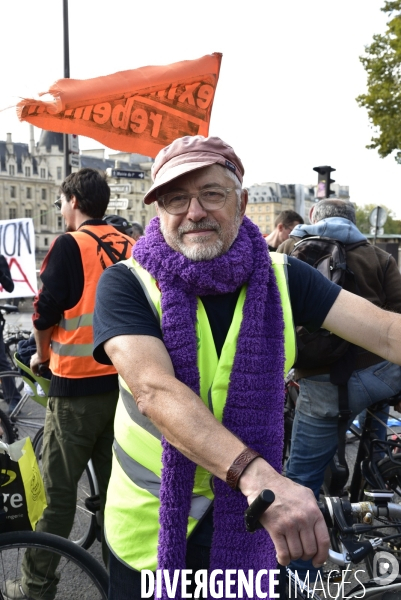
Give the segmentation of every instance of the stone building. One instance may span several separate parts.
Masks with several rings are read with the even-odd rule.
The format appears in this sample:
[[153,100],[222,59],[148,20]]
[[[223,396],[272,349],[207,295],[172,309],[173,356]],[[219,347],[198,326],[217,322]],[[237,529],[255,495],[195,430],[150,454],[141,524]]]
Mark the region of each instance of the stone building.
[[[59,211],[53,205],[59,194],[59,187],[64,178],[64,141],[63,134],[45,131],[41,132],[39,142],[35,144],[32,125],[31,127],[30,143],[13,142],[12,135],[8,133],[5,141],[0,141],[0,220],[19,218],[33,218],[35,232],[36,262],[40,265],[54,238],[64,231],[64,221]],[[112,191],[108,214],[118,214],[130,221],[139,221],[144,227],[155,214],[154,206],[144,206],[142,199],[151,184],[150,171],[153,159],[138,154],[116,153],[106,160],[103,150],[92,150],[76,155],[79,167],[89,167],[110,173],[108,181]]]
[[[246,211],[246,214],[259,228],[262,234],[267,234],[274,230],[274,222],[279,213],[285,210],[294,210],[304,218],[305,222],[309,222],[309,215],[310,209],[316,201],[316,196],[317,186],[308,186],[301,184],[283,184],[268,182],[267,183],[255,184],[248,187],[249,196],[249,200]],[[349,188],[346,186],[332,185],[337,197],[344,199],[349,199]]]

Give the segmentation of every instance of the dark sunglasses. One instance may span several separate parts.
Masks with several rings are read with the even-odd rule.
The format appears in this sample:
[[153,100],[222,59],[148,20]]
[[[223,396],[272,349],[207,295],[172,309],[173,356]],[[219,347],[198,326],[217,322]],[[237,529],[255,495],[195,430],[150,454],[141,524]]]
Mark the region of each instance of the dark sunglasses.
[[57,199],[54,203],[54,206],[59,210],[61,210],[62,202],[61,204],[61,199]]

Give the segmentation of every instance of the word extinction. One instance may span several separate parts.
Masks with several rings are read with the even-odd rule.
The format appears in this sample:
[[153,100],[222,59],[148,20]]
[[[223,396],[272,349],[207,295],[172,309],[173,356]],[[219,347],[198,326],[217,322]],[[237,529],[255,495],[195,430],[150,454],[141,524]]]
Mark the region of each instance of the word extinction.
[[198,82],[191,84],[178,85],[146,95],[140,95],[136,94],[125,98],[112,101],[105,101],[69,109],[57,113],[54,109],[43,104],[31,104],[24,107],[22,117],[36,116],[46,112],[54,118],[61,120],[75,120],[102,127],[107,130],[115,130],[127,133],[142,134],[146,133],[152,138],[157,138],[162,133],[166,136],[171,129],[180,130],[184,123],[188,126],[188,123],[192,124],[194,135],[205,122],[214,94],[214,87],[208,83]]

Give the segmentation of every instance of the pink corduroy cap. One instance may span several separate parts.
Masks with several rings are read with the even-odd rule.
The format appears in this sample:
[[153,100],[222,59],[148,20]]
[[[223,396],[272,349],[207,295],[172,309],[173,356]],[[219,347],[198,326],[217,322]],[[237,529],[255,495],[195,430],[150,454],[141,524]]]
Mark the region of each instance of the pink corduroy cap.
[[177,139],[159,152],[152,167],[151,174],[154,183],[144,197],[144,204],[150,204],[156,200],[156,190],[160,187],[186,173],[215,164],[220,164],[234,173],[242,185],[244,168],[240,159],[231,147],[218,137],[205,137],[198,135],[196,136],[187,136]]

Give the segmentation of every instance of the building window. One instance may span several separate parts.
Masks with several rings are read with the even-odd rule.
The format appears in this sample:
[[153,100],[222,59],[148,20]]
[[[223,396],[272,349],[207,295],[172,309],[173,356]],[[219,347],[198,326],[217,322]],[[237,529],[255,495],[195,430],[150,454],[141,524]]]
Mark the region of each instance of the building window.
[[48,240],[48,239],[46,236],[44,239],[44,246],[48,246],[49,245]]
[[30,177],[31,175],[31,167],[27,166],[25,168],[25,175],[26,177]]
[[146,227],[146,223],[145,222],[146,218],[143,214],[141,221],[142,221],[142,227],[144,228]]
[[14,174],[15,176],[15,166],[13,165],[9,165],[9,174],[13,176]]
[[57,167],[57,179],[60,180],[62,179],[62,167]]
[[46,177],[46,169],[42,168],[40,170],[40,177],[43,179],[47,178]]
[[143,181],[141,184],[141,191],[145,191],[145,184]]
[[16,187],[14,186],[10,186],[10,198],[16,198]]
[[43,225],[47,225],[47,209],[41,209],[40,212],[40,224]]
[[16,219],[17,217],[17,209],[13,207],[9,209],[9,219]]
[[41,190],[41,196],[42,200],[46,200],[47,195],[46,190],[47,189],[43,188]]
[[57,229],[60,230],[62,229],[63,225],[63,220],[62,216],[58,215],[57,218]]
[[26,208],[25,211],[25,218],[32,218],[32,209],[28,208]]
[[28,187],[26,189],[26,199],[31,199],[32,197],[32,188]]

